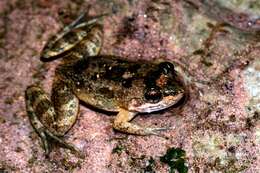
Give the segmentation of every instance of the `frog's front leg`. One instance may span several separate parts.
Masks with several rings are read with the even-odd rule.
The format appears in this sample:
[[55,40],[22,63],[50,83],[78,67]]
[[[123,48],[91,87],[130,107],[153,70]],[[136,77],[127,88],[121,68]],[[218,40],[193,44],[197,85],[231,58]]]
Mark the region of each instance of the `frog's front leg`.
[[26,100],[26,105],[28,116],[33,127],[40,137],[42,141],[45,151],[46,155],[48,155],[50,151],[50,148],[48,139],[52,139],[60,144],[78,154],[80,154],[78,149],[72,145],[62,140],[59,136],[63,136],[72,126],[76,120],[77,115],[79,106],[78,104],[78,100],[68,88],[60,82],[56,82],[53,87],[52,96],[52,102],[48,97],[44,91],[38,86],[29,86],[25,92]]
[[169,129],[167,128],[157,128],[141,127],[141,126],[128,122],[130,121],[134,118],[137,113],[133,112],[128,112],[130,111],[121,108],[115,119],[113,124],[113,128],[119,131],[131,134],[140,135],[155,135],[163,137],[165,136],[159,134],[159,131],[163,131]]

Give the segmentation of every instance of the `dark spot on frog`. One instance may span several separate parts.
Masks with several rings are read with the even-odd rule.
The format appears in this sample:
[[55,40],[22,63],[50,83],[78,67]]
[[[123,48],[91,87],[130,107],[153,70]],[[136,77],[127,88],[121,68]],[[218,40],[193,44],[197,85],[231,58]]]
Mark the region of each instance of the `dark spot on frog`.
[[129,79],[124,79],[122,82],[122,86],[126,88],[130,88],[132,85],[132,83],[133,79],[131,78],[127,78]]
[[89,62],[89,68],[93,69],[97,67],[99,65],[95,62]]
[[33,103],[34,102],[39,99],[39,95],[40,95],[44,94],[40,91],[34,90],[32,92],[28,93],[25,94],[26,99],[30,99]]
[[40,101],[37,105],[35,109],[39,115],[43,115],[48,109],[48,108],[52,106],[51,102],[48,100],[44,99]]
[[99,68],[103,68],[107,66],[107,64],[103,62],[98,62],[98,66]]
[[120,66],[108,66],[110,67],[106,67],[106,71],[104,77],[108,79],[115,80],[113,81],[118,81],[122,80],[122,77],[126,70],[126,69]]
[[100,88],[99,91],[100,93],[108,98],[113,98],[114,96],[114,92],[108,88],[104,87],[102,88]]
[[73,44],[78,41],[78,36],[76,32],[72,32],[68,33],[66,36],[65,34],[64,41],[65,39],[68,43]]
[[[70,117],[74,115],[73,107],[69,107],[68,111],[67,109],[67,114],[66,115]],[[74,107],[75,107],[75,106],[74,105]]]
[[[70,102],[70,101],[74,99],[74,96],[70,94],[68,94],[69,89],[68,88],[64,88],[62,85],[63,84],[58,84],[60,85],[54,86],[56,87],[52,89],[56,90],[57,95],[54,95],[54,93],[51,97],[51,101],[52,100],[54,101],[54,105],[65,105]],[[61,97],[64,99],[59,99],[59,97]],[[74,104],[68,104],[71,106]]]
[[68,71],[70,70],[66,71],[65,69],[65,71],[61,73],[64,79],[64,81],[68,81],[66,82],[74,85],[75,83],[77,87],[79,87],[83,85],[84,85],[86,79],[84,79],[84,77],[81,73],[80,75],[78,70],[77,74],[75,71],[75,73],[72,71]]
[[73,67],[73,71],[76,73],[82,73],[82,71],[83,71],[87,68],[88,68],[89,65],[88,58],[83,58],[81,59],[74,64]]
[[98,73],[93,73],[95,74],[91,76],[90,79],[93,80],[97,80]]
[[131,66],[128,68],[129,73],[130,72],[131,73],[135,73],[140,69],[141,65],[139,64],[135,64]]

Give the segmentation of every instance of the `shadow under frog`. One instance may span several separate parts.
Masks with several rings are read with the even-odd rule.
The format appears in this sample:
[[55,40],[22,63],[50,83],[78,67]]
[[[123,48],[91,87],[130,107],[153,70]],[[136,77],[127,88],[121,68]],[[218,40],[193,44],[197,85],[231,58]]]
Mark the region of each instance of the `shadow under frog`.
[[141,135],[160,135],[159,131],[168,129],[164,127],[160,128],[143,127],[130,122],[138,113],[148,113],[162,110],[174,105],[184,97],[184,84],[179,74],[178,67],[169,62],[162,62],[154,63],[146,61],[129,61],[117,56],[99,55],[102,45],[103,34],[102,25],[98,23],[98,17],[87,20],[85,14],[81,16],[49,40],[42,52],[41,59],[44,61],[49,61],[58,58],[62,58],[61,64],[56,68],[51,97],[50,99],[40,86],[33,85],[28,87],[25,92],[26,107],[29,118],[33,127],[42,140],[46,155],[50,153],[49,138],[59,143],[77,153],[81,152],[71,144],[64,141],[62,137],[73,125],[76,121],[79,110],[79,100],[93,107],[110,112],[118,112],[113,123],[113,129],[130,134]]

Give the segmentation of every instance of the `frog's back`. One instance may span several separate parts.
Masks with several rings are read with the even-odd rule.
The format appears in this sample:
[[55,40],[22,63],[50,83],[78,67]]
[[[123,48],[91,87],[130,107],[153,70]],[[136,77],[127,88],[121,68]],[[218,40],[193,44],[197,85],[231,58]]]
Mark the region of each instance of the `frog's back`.
[[57,71],[59,77],[70,87],[80,100],[85,102],[90,105],[103,110],[117,112],[120,107],[127,108],[129,101],[135,98],[143,98],[143,91],[145,87],[144,81],[150,70],[156,65],[143,61],[136,62],[125,60],[121,58],[113,56],[96,56],[94,57],[87,57],[70,64],[66,64],[59,67]]

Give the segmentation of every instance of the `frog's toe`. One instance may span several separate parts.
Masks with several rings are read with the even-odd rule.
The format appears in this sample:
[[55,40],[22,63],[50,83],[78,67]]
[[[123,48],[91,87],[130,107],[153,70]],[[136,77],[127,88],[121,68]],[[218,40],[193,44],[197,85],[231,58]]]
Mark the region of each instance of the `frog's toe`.
[[67,142],[66,142],[60,138],[51,133],[50,131],[44,128],[39,128],[41,129],[36,129],[36,130],[40,137],[42,142],[43,147],[45,151],[45,155],[48,159],[51,150],[50,143],[51,141],[49,140],[52,140],[56,142],[66,148],[70,150],[75,154],[79,156],[80,158],[84,158],[85,157],[84,155],[78,148],[71,144]]
[[172,129],[169,127],[160,127],[158,128],[146,128],[146,134],[153,135],[168,139],[169,138],[164,135],[160,133],[162,132],[165,131]]
[[171,129],[168,127],[160,127],[158,128],[150,128],[149,127],[150,131],[160,132],[161,131],[165,131]]
[[[75,154],[79,156],[80,158],[84,158],[85,156],[77,147],[72,144],[71,144],[67,142],[66,142],[60,138],[52,134],[50,131],[46,130],[45,133],[46,135],[59,144],[66,148],[70,150]],[[45,152],[46,153],[47,153],[46,149]]]
[[38,129],[37,132],[38,133],[40,138],[41,138],[42,144],[45,152],[45,156],[48,157],[50,153],[50,147],[49,142],[45,133],[43,129]]

